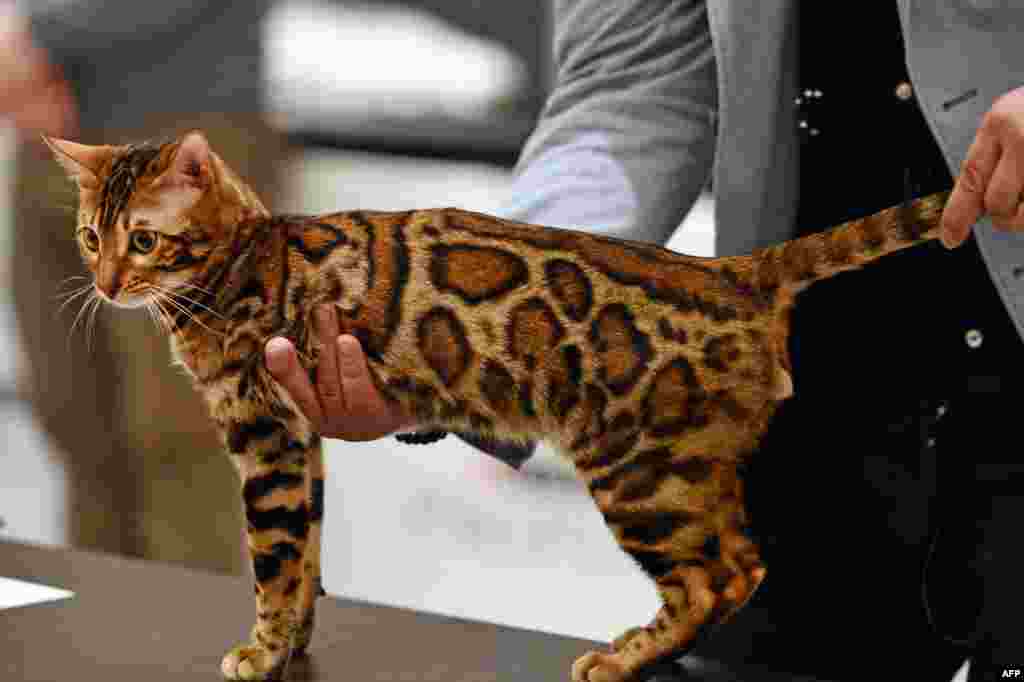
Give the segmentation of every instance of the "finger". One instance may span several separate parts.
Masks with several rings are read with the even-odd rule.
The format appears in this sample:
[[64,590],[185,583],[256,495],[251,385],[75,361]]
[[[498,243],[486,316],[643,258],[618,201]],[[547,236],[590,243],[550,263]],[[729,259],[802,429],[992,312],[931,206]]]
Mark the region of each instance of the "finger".
[[317,386],[324,414],[329,418],[345,411],[345,399],[344,388],[339,375],[335,340],[339,333],[336,311],[334,305],[320,305],[315,312],[316,324],[319,338],[321,351],[317,376]]
[[948,248],[958,245],[966,239],[972,226],[984,213],[984,197],[985,189],[999,159],[999,148],[994,137],[983,127],[978,133],[968,152],[940,222],[940,236],[944,245]]
[[299,363],[293,346],[288,340],[281,337],[274,337],[268,341],[265,347],[265,359],[267,368],[275,379],[282,385],[307,417],[316,425],[320,424],[322,416],[317,396],[308,376]]
[[337,350],[339,365],[339,372],[348,404],[349,411],[352,416],[367,416],[379,400],[377,390],[371,379],[366,359],[358,340],[353,335],[343,335],[337,338],[335,346]]
[[985,210],[990,216],[1012,220],[1016,215],[1020,201],[1021,191],[1024,187],[1024,165],[1022,157],[1015,145],[1004,145],[999,160],[985,191]]
[[374,381],[364,352],[357,338],[346,333],[335,340],[339,363],[339,369],[346,401],[346,410],[343,420],[337,419],[330,426],[331,435],[353,441],[362,441],[376,439],[400,429],[411,427],[415,424],[414,419],[398,406],[387,401],[379,391]]

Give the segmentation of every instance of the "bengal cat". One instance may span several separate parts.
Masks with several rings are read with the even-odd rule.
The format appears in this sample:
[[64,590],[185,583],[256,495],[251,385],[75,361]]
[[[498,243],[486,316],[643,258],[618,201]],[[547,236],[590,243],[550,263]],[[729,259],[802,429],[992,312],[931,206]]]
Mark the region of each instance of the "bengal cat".
[[315,599],[321,594],[319,561],[324,482],[321,437],[263,364],[263,345],[274,334],[290,338],[312,377],[320,351],[313,325],[314,305],[331,304],[343,327],[361,339],[377,388],[415,414],[424,429],[461,431],[516,442],[545,438],[572,461],[619,545],[652,579],[664,603],[649,625],[629,630],[606,651],[588,652],[571,667],[574,682],[610,682],[635,678],[650,664],[683,655],[707,627],[725,621],[743,605],[767,575],[745,511],[742,471],[779,403],[793,393],[787,349],[789,315],[797,293],[815,281],[863,265],[884,254],[934,238],[948,193],[940,193],[807,237],[738,257],[702,258],[581,232],[525,225],[453,208],[395,212],[354,211],[315,216],[274,216],[196,131],[170,143],[96,147],[47,138],[51,150],[80,188],[76,242],[95,277],[93,295],[122,308],[147,307],[170,335],[171,349],[208,405],[241,479],[258,612],[251,638],[225,655],[221,670],[228,679],[279,679],[291,656],[304,652],[313,634]]

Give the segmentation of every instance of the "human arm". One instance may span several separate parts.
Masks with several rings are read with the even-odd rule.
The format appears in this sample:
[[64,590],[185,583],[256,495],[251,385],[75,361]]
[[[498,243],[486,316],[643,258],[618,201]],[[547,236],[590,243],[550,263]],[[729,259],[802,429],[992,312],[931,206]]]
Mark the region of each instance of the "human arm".
[[41,46],[30,31],[27,20],[10,5],[0,6],[0,116],[6,119],[24,136],[46,133],[61,137],[73,137],[77,131],[77,103],[73,92],[48,50]]
[[538,224],[585,229],[637,240],[664,243],[689,211],[708,181],[714,155],[717,76],[705,2],[693,1],[649,0],[645,2],[608,2],[604,0],[557,0],[554,5],[556,81],[538,124],[520,156],[510,197],[501,214],[505,217]]

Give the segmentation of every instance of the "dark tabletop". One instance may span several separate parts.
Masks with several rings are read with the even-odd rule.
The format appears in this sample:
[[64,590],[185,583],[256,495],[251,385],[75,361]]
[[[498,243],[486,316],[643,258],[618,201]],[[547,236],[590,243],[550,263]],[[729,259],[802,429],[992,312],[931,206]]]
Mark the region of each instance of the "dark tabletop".
[[[0,611],[0,678],[6,682],[84,680],[161,682],[165,680],[220,680],[219,663],[222,655],[239,641],[247,640],[256,613],[251,580],[83,551],[0,542],[0,575],[75,591],[73,598]],[[307,657],[292,661],[288,679],[393,682],[567,681],[574,659],[599,643],[330,597],[318,600],[318,626]],[[760,675],[742,675],[690,661],[651,679],[660,682],[695,680],[711,682],[790,679]]]

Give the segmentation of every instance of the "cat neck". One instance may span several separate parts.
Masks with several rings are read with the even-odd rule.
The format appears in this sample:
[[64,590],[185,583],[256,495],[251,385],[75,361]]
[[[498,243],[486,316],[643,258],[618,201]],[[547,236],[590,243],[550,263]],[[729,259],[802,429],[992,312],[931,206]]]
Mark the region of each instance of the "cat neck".
[[219,313],[224,314],[243,295],[245,291],[261,281],[260,263],[264,261],[272,241],[272,230],[274,221],[268,217],[259,217],[242,221],[237,227],[232,242],[231,253],[207,290],[216,293],[212,307]]
[[173,335],[181,337],[201,333],[223,333],[231,306],[260,280],[258,264],[262,261],[270,241],[272,222],[269,218],[261,216],[242,221],[234,229],[230,243],[217,250],[213,255],[219,262],[208,270],[208,274],[198,282],[190,292],[191,303],[185,303],[173,319]]

